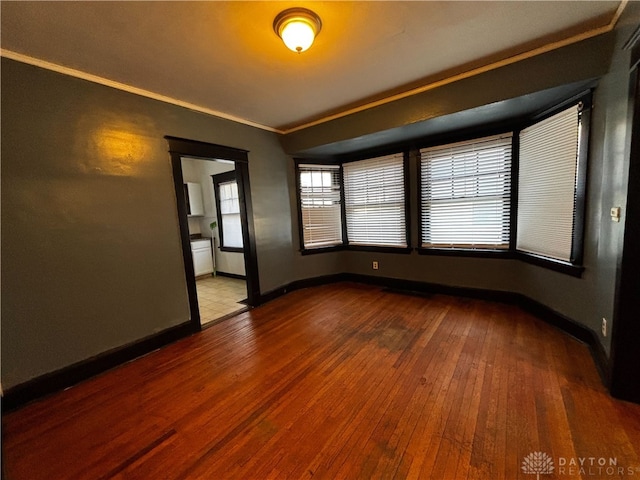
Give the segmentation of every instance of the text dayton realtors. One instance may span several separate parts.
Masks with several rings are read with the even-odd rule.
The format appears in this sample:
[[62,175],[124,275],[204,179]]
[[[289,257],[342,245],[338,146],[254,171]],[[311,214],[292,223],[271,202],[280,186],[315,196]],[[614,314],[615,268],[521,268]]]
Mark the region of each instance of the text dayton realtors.
[[618,466],[618,458],[592,457],[558,457],[558,469],[557,473],[561,475],[596,475],[600,476],[604,475],[611,476],[615,475],[624,476],[624,475],[633,476],[636,472],[640,473],[640,469],[630,467]]

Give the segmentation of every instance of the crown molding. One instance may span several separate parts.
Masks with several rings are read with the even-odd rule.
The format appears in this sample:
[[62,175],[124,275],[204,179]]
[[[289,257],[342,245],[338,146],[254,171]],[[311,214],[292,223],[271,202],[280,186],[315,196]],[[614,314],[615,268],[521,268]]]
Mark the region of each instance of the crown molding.
[[278,133],[283,133],[282,131],[272,127],[264,125],[226,113],[211,109],[146,90],[75,69],[67,67],[33,57],[5,49],[0,49],[0,56],[66,75],[85,80],[123,91],[195,111],[271,132]]
[[286,135],[333,120],[399,100],[420,94],[433,89],[500,68],[512,64],[594,37],[610,32],[614,29],[629,0],[622,0],[612,18],[609,24],[554,42],[545,45],[499,61],[480,67],[434,82],[372,102],[300,125],[286,129],[282,133]]
[[629,0],[621,0],[619,5],[611,20],[608,24],[522,53],[517,55],[434,82],[340,112],[289,128],[282,129],[265,125],[219,111],[197,105],[102,77],[8,50],[0,48],[0,56],[99,84],[127,92],[185,108],[270,132],[285,135],[341,118],[412,96],[509,65],[597,36],[610,32],[614,29]]

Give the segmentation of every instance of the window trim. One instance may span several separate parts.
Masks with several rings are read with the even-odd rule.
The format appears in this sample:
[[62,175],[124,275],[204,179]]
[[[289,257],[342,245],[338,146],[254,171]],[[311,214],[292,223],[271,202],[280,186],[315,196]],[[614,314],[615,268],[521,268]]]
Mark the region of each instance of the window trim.
[[[581,91],[562,101],[525,117],[515,117],[486,127],[482,126],[461,129],[398,144],[391,144],[357,152],[353,152],[328,159],[296,159],[296,189],[301,251],[302,255],[342,250],[408,254],[415,251],[420,255],[515,259],[579,278],[585,269],[583,265],[585,225],[586,221],[588,169],[593,91],[595,86]],[[421,247],[422,226],[420,211],[422,182],[421,178],[419,152],[422,148],[482,138],[488,136],[512,133],[512,150],[510,206],[510,239],[508,249],[433,248]],[[516,250],[518,205],[519,135],[521,130],[581,102],[583,103],[582,117],[580,125],[580,144],[578,148],[580,159],[576,174],[576,195],[571,263]],[[405,183],[405,223],[408,247],[349,245],[348,241],[345,210],[343,164],[373,158],[403,152]],[[308,163],[340,165],[341,206],[343,235],[343,244],[324,248],[304,249],[302,239],[298,163]],[[412,247],[412,222],[417,220],[418,246]],[[412,193],[410,173],[415,168],[417,191]],[[411,203],[417,198],[418,219],[413,218]],[[412,155],[417,158],[415,167],[411,167]]]
[[[413,250],[411,238],[411,206],[410,183],[410,153],[411,149],[406,147],[389,148],[378,149],[344,157],[340,164],[341,200],[343,219],[343,244],[345,250],[369,252],[410,254]],[[399,154],[402,153],[403,159],[403,184],[404,192],[405,236],[406,246],[375,245],[349,244],[346,216],[346,207],[344,181],[344,171],[343,166],[349,163],[367,160],[372,160],[381,157]]]
[[[569,262],[516,249],[515,243],[517,239],[517,230],[512,231],[513,252],[516,258],[525,262],[580,278],[585,268],[583,264],[584,256],[584,239],[586,215],[588,170],[591,123],[591,112],[593,104],[593,90],[591,89],[587,92],[583,92],[549,108],[532,117],[524,124],[514,131],[514,137],[519,137],[520,131],[567,109],[582,103],[579,138],[578,153],[579,160],[576,171],[576,186],[574,210],[574,226],[572,238],[571,259]],[[517,179],[519,173],[519,157],[513,173]],[[517,195],[515,201],[516,221],[517,225]]]
[[[455,255],[453,252],[459,252],[459,256],[475,256],[474,253],[477,253],[479,257],[491,257],[502,256],[511,251],[513,238],[511,229],[513,226],[515,217],[513,199],[512,201],[514,177],[513,169],[514,145],[514,140],[515,133],[513,129],[509,129],[491,133],[477,134],[456,139],[433,143],[416,149],[417,163],[417,177],[418,235],[418,244],[417,249],[420,254],[427,255],[432,254]],[[473,248],[464,246],[438,247],[426,247],[422,245],[422,240],[425,226],[422,221],[422,164],[421,151],[427,148],[481,140],[493,137],[505,136],[510,134],[511,140],[511,154],[510,173],[509,210],[509,242],[505,247],[495,248]]]
[[509,249],[480,249],[458,248],[438,248],[418,247],[415,249],[419,255],[467,257],[486,258],[514,258],[514,252]]
[[[345,244],[344,199],[344,189],[342,171],[342,163],[330,160],[294,158],[294,170],[298,225],[299,252],[303,255],[310,255],[320,253],[343,250],[345,248]],[[304,240],[300,177],[300,165],[305,165],[308,164],[334,166],[338,166],[338,180],[340,188],[340,204],[342,236],[342,243],[334,245],[311,247],[313,248],[305,247]]]
[[[514,252],[512,248],[515,244],[513,239],[514,225],[516,221],[515,209],[518,205],[513,203],[514,180],[514,158],[518,154],[513,150],[518,146],[513,143],[516,136],[516,131],[511,123],[511,128],[504,126],[500,128],[478,129],[457,133],[455,132],[439,136],[418,144],[414,149],[417,156],[416,168],[417,182],[417,190],[416,194],[418,210],[418,245],[415,249],[419,255],[433,255],[486,258],[513,258]],[[425,148],[480,139],[486,137],[508,134],[512,132],[512,150],[510,216],[510,240],[508,248],[492,249],[475,249],[459,247],[442,248],[434,247],[422,247],[421,242],[423,228],[422,217],[420,213],[422,185],[420,150]]]
[[244,252],[244,248],[238,247],[232,247],[224,246],[224,237],[222,217],[220,206],[219,184],[235,181],[237,184],[237,178],[235,169],[218,174],[211,175],[214,186],[214,196],[216,207],[216,211],[219,239],[220,241],[218,247],[219,251],[240,253]]
[[573,264],[543,256],[527,252],[515,251],[512,254],[515,259],[534,265],[542,267],[579,278],[580,278],[585,269],[584,265]]

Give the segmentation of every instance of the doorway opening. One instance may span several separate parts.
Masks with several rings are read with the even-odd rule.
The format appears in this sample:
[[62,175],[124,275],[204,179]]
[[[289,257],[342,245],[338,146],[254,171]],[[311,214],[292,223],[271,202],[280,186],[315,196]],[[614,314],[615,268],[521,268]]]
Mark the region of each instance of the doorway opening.
[[244,248],[235,162],[229,160],[192,158],[183,156],[181,161],[185,195],[188,209],[188,225],[198,300],[200,321],[203,326],[220,319],[247,309],[246,271],[243,253]]
[[165,137],[169,143],[176,195],[186,279],[192,324],[194,330],[257,304],[259,297],[258,275],[248,170],[248,151],[173,137]]

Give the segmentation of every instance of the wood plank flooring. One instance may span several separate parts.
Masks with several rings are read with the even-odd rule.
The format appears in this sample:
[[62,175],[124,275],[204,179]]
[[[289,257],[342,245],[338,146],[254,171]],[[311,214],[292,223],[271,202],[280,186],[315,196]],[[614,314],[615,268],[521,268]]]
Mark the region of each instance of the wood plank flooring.
[[[536,479],[522,469],[524,457],[533,452],[544,452],[554,461],[555,470],[541,479],[640,478],[640,406],[612,400],[602,385],[586,346],[514,306],[445,296],[421,297],[388,292],[376,287],[342,283],[292,293],[42,401],[27,406],[2,418],[5,479],[350,479]],[[601,459],[616,460],[615,470],[596,470]]]

